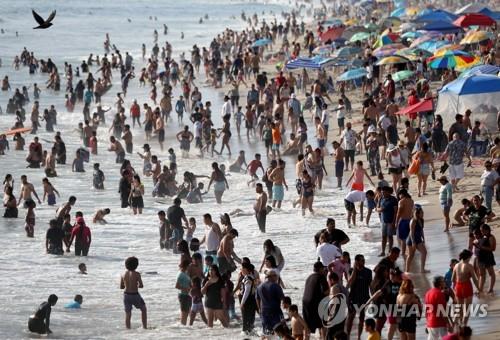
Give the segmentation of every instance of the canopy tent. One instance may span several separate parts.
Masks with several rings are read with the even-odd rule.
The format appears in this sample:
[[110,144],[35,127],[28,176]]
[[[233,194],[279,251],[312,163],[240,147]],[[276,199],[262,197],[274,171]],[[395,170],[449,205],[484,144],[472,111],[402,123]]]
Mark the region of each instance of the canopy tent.
[[487,128],[493,131],[497,131],[497,114],[500,109],[500,79],[498,76],[482,75],[474,75],[467,77],[459,78],[443,87],[439,93],[438,101],[435,113],[439,114],[443,117],[443,121],[449,124],[454,121],[454,116],[458,113],[462,113],[469,109],[473,112],[474,118],[485,124]]
[[486,15],[492,18],[497,21],[499,21],[500,19],[500,12],[496,11],[492,11],[488,8],[483,8],[479,13]]
[[320,56],[317,56],[312,58],[301,57],[288,61],[285,66],[286,70],[291,70],[300,68],[315,69],[322,69],[329,66],[335,66],[336,61],[332,58],[324,58]]
[[439,21],[451,22],[457,19],[457,17],[455,14],[439,9],[437,9],[425,14],[420,15],[415,18],[415,22],[424,23],[422,22],[427,22],[427,23]]
[[477,26],[491,26],[495,25],[495,20],[488,16],[483,14],[471,13],[470,14],[466,14],[461,16],[453,22],[454,25],[462,27]]
[[397,115],[409,115],[413,113],[425,112],[434,110],[433,109],[433,100],[431,99],[426,99],[415,104],[404,108],[395,113]]
[[420,28],[421,30],[430,31],[437,31],[445,34],[450,33],[456,33],[461,32],[464,30],[460,27],[455,25],[451,22],[445,21],[434,21]]

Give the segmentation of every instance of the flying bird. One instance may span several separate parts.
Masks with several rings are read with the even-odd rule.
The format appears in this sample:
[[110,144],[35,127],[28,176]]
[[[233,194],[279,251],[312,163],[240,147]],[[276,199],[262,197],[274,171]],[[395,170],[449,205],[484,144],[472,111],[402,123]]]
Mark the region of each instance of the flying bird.
[[35,29],[44,29],[48,28],[53,25],[51,22],[54,18],[56,14],[56,12],[55,10],[51,13],[47,19],[48,20],[45,20],[38,14],[33,10],[32,9],[32,13],[34,18],[39,25],[39,26],[32,28]]

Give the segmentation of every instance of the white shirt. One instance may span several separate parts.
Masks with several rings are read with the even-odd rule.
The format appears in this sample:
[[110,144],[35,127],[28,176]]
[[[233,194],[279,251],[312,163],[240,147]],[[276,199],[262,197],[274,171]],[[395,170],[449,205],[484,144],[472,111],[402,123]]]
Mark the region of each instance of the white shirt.
[[384,131],[388,130],[387,129],[391,124],[391,120],[388,116],[384,114],[379,119],[380,126],[381,126]]
[[221,115],[224,116],[227,114],[231,115],[232,113],[232,106],[230,101],[229,100],[223,104],[222,108]]
[[343,144],[344,151],[345,150],[355,150],[356,144],[356,133],[351,129],[352,130],[345,129],[342,134]]
[[353,190],[346,195],[345,200],[346,200],[352,203],[360,202],[364,202],[366,198],[366,196],[365,192],[357,190]]
[[481,176],[481,186],[493,186],[499,176],[496,170],[489,171],[485,170]]
[[317,247],[317,251],[316,253],[320,260],[324,266],[327,266],[336,259],[336,258],[341,256],[341,253],[339,249],[334,245],[326,242],[321,244]]
[[219,237],[215,231],[214,232],[213,227],[206,225],[205,228],[206,251],[217,251],[219,247],[220,241]]
[[371,65],[369,65],[365,67],[365,69],[367,72],[366,78],[368,79],[372,79],[373,75],[373,66]]
[[336,109],[337,119],[340,119],[345,118],[345,106],[343,105],[338,105]]
[[194,127],[194,137],[197,138],[201,138],[202,132],[202,125],[201,121],[195,121],[193,125]]
[[323,126],[329,126],[329,112],[327,110],[323,110],[322,113],[321,120],[321,124],[322,122]]

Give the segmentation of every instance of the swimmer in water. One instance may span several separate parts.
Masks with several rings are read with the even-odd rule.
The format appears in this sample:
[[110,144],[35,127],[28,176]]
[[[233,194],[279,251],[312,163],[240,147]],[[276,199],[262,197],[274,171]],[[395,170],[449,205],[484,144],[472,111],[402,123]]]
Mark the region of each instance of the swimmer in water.
[[96,212],[93,218],[93,222],[94,224],[98,223],[103,224],[107,224],[108,222],[103,217],[109,214],[110,214],[110,209],[108,208],[104,209],[101,209]]
[[78,265],[79,273],[83,275],[87,275],[87,268],[85,263],[81,263]]
[[83,302],[83,298],[82,295],[78,294],[76,296],[75,294],[74,300],[64,305],[64,308],[69,309],[80,309]]

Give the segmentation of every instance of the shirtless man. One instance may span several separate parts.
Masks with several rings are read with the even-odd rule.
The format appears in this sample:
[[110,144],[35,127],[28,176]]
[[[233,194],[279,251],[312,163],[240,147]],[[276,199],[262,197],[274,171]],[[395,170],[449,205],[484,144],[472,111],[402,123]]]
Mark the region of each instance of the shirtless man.
[[76,202],[76,197],[74,196],[70,196],[67,202],[56,211],[56,218],[58,222],[58,226],[61,227],[63,226],[64,218],[64,217],[70,213],[72,207]]
[[377,123],[379,119],[379,110],[377,107],[375,102],[373,100],[370,104],[370,105],[365,111],[365,118],[371,119],[370,120],[370,124],[376,126]]
[[255,215],[259,228],[261,232],[265,233],[267,209],[267,204],[268,198],[266,193],[263,189],[262,183],[256,183],[256,200],[254,206]]
[[103,224],[107,224],[108,222],[103,217],[109,214],[110,214],[110,209],[108,208],[104,209],[101,209],[97,210],[95,214],[94,213],[93,222],[94,224],[98,223]]
[[[466,249],[459,254],[460,262],[453,267],[452,280],[455,284],[454,286],[455,296],[462,312],[464,310],[468,311],[473,298],[473,289],[471,279],[478,290],[479,288],[479,282],[473,265],[469,263],[472,256],[472,252]],[[463,326],[467,325],[469,313],[462,314],[460,312],[459,317],[463,320],[460,320]]]
[[280,210],[282,202],[284,198],[284,186],[288,191],[288,186],[285,179],[285,163],[282,159],[278,159],[278,166],[270,173],[269,178],[273,183],[272,191],[273,195],[272,207],[275,208],[277,204],[277,207]]
[[322,123],[321,122],[321,118],[319,117],[315,117],[316,135],[318,147],[322,150],[322,154],[324,151],[326,140],[326,132],[324,127]]
[[124,304],[126,316],[125,324],[127,329],[131,329],[131,311],[133,306],[141,310],[142,318],[142,324],[144,329],[147,329],[147,313],[146,304],[138,292],[138,288],[144,288],[140,273],[136,272],[139,262],[137,258],[133,257],[128,257],[125,262],[125,266],[127,270],[121,278],[120,285],[120,289],[124,289]]
[[93,128],[90,124],[89,120],[85,120],[83,130],[83,143],[85,147],[89,147],[89,141],[92,136]]
[[56,170],[55,172],[56,156],[56,150],[54,146],[51,151],[47,156],[45,162],[45,173],[47,177],[56,177],[57,175]]
[[234,240],[238,235],[238,231],[235,229],[231,229],[222,239],[220,243],[219,247],[217,251],[217,257],[219,269],[221,275],[235,271],[237,267],[235,261],[241,264],[241,259],[235,254],[234,249]]
[[153,184],[156,185],[158,181],[158,178],[161,172],[161,164],[156,155],[153,155],[151,158],[151,164],[152,162],[151,171],[153,182]]
[[410,229],[410,221],[412,218],[414,206],[414,202],[406,189],[401,189],[398,194],[399,202],[395,220],[396,222],[397,230],[396,232],[400,247],[403,258],[406,256],[406,240],[409,235]]
[[336,140],[332,144],[334,149],[332,155],[334,156],[335,168],[335,175],[337,179],[337,188],[342,189],[342,181],[344,169],[344,159],[345,155],[344,150],[341,146]]
[[155,128],[154,133],[157,134],[160,147],[161,151],[163,151],[163,143],[165,139],[164,120],[161,115],[158,115],[155,122]]
[[122,164],[125,158],[125,152],[120,142],[113,136],[111,136],[109,140],[110,140],[110,146],[107,151],[114,151],[116,154],[116,163],[118,164]]
[[411,126],[411,122],[409,120],[405,121],[405,129],[404,136],[406,139],[406,143],[410,154],[410,156],[413,151],[414,146],[415,144],[416,136],[415,129]]
[[124,130],[121,138],[124,140],[126,151],[128,153],[132,153],[133,151],[133,138],[132,134],[130,130],[130,125],[126,124],[125,126],[124,124]]
[[39,204],[41,204],[41,200],[40,200],[38,195],[35,190],[33,184],[29,183],[26,175],[22,175],[21,178],[21,192],[19,196],[18,205],[17,203],[18,207],[24,200],[24,207],[26,207],[26,202],[31,201],[33,200],[31,194],[33,194],[36,198]]

